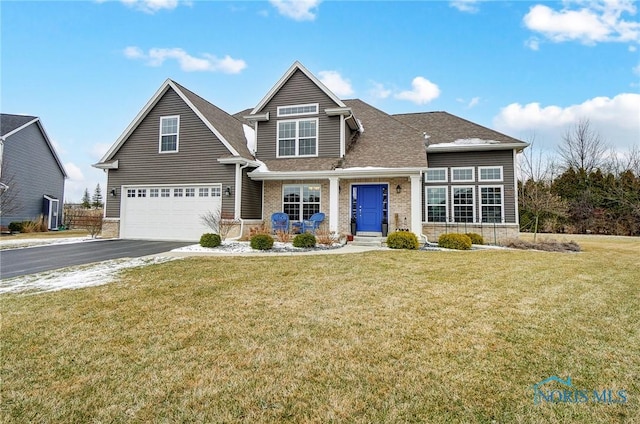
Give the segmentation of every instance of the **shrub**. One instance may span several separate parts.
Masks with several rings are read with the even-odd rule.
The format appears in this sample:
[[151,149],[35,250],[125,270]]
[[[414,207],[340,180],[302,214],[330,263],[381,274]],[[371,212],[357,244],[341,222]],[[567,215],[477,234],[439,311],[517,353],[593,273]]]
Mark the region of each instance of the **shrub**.
[[221,237],[217,234],[210,233],[206,233],[201,236],[200,240],[200,244],[202,247],[213,248],[220,246],[221,242]]
[[449,234],[443,234],[439,237],[438,244],[441,247],[450,249],[465,250],[470,250],[472,244],[471,239],[468,235],[464,234],[451,233]]
[[276,233],[276,239],[280,242],[284,243],[288,243],[292,241],[293,236],[290,232],[281,230],[277,230]]
[[257,234],[252,237],[250,241],[250,245],[253,249],[260,250],[268,250],[272,248],[274,243],[274,238],[267,234]]
[[416,235],[411,232],[398,231],[392,233],[388,235],[386,244],[389,248],[396,249],[409,249],[414,250],[419,248],[419,243]]
[[316,237],[311,233],[305,233],[296,235],[293,241],[293,246],[301,248],[312,248],[316,246]]
[[14,232],[21,232],[22,230],[22,222],[11,222],[8,226],[9,231]]
[[331,245],[339,241],[340,235],[334,232],[331,232],[326,225],[322,225],[316,230],[315,235],[317,244],[326,245]]
[[466,234],[471,240],[472,244],[481,245],[485,244],[484,243],[484,240],[482,236],[480,234],[474,233],[466,233]]

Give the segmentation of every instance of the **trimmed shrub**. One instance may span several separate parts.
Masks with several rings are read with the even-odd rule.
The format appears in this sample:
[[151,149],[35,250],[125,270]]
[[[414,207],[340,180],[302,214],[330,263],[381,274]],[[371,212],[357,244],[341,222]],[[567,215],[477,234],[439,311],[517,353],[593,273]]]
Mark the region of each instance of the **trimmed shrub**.
[[200,240],[200,244],[202,247],[213,248],[220,246],[221,242],[221,237],[217,234],[210,233],[206,233],[201,236]]
[[419,248],[419,243],[417,237],[414,233],[410,232],[399,231],[390,234],[387,238],[387,247],[394,249],[409,249],[414,250]]
[[272,248],[274,243],[273,237],[267,234],[257,234],[252,237],[250,241],[250,245],[253,249],[260,250],[268,250]]
[[481,245],[485,244],[484,243],[484,240],[482,236],[480,234],[474,233],[466,233],[466,234],[471,240],[472,244]]
[[316,237],[311,233],[305,233],[296,235],[293,241],[293,246],[301,248],[312,248],[316,246]]
[[22,222],[11,222],[8,226],[9,231],[14,232],[21,232],[22,230]]
[[468,235],[464,234],[451,233],[449,234],[443,234],[439,237],[438,241],[438,245],[444,248],[462,250],[470,250],[472,244],[471,239]]

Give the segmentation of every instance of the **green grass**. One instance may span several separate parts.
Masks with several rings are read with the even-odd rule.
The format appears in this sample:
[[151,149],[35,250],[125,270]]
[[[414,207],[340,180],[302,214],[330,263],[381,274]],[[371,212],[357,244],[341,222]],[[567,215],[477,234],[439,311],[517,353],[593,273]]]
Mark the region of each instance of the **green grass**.
[[[120,282],[93,288],[36,295],[10,295],[0,297],[2,316],[1,422],[430,422],[479,423],[508,422],[640,422],[640,275],[637,264],[640,238],[575,238],[585,250],[581,253],[506,251],[443,252],[385,251],[346,255],[190,258],[128,271]],[[626,389],[627,404],[534,404],[532,385],[552,375],[572,378],[575,389]]]

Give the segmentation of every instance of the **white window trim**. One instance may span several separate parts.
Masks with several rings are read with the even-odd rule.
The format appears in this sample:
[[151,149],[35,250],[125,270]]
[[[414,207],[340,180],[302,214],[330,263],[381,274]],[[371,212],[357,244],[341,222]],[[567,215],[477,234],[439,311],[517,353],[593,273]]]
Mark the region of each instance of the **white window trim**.
[[[455,189],[472,189],[472,201],[471,206],[473,215],[471,223],[476,223],[477,221],[476,212],[477,214],[476,207],[476,191],[474,186],[465,186],[459,185],[461,186],[451,186],[451,217],[453,221],[457,223],[459,221],[455,221],[455,206],[468,206],[470,205],[455,204]],[[460,223],[465,223],[461,221]]]
[[[505,194],[504,185],[482,185],[478,187],[478,202],[480,206],[480,222],[483,223],[482,218],[482,206],[498,206],[495,204],[482,204],[482,188],[500,188],[501,198],[501,204],[500,202],[501,210],[501,223],[505,223]],[[489,222],[485,222],[488,224],[494,224]]]
[[[451,182],[475,182],[475,178],[474,167],[452,167],[451,170]],[[454,170],[471,170],[471,179],[458,179],[454,178]]]
[[[428,183],[437,183],[448,182],[448,175],[447,168],[445,167],[443,168],[428,168],[425,172],[425,182]],[[444,179],[442,180],[429,180],[428,177],[428,172],[431,171],[444,171]]]
[[[502,182],[504,179],[503,171],[503,166],[482,166],[478,167],[478,181],[481,182]],[[500,179],[490,179],[482,178],[482,170],[484,170],[485,169],[500,169]]]
[[[319,110],[319,103],[310,103],[308,104],[286,105],[277,107],[277,117],[303,116],[306,115],[317,115]],[[283,109],[295,107],[308,107],[311,106],[315,106],[315,112],[291,113],[286,113],[284,114],[280,112]]]
[[[322,184],[318,183],[308,183],[304,184],[282,184],[281,197],[282,210],[284,211],[284,207],[285,203],[284,199],[285,193],[285,188],[291,187],[295,187],[300,188],[300,197],[301,199],[299,203],[300,205],[300,214],[299,219],[301,215],[302,217],[304,202],[302,201],[303,195],[303,191],[302,191],[305,186],[309,186],[316,185],[320,187],[320,196],[319,207],[319,211],[322,212]],[[298,222],[303,220],[300,219],[296,220],[292,220]],[[293,203],[292,201],[287,203]]]
[[428,204],[428,189],[444,189],[445,195],[445,222],[443,223],[449,222],[449,192],[447,186],[426,186],[424,194],[425,196],[425,222],[436,223],[442,223],[444,222],[438,221],[429,221],[428,210],[428,206],[440,206],[442,205]]
[[[174,115],[170,116],[164,116],[160,117],[159,136],[159,153],[163,154],[170,153],[175,153],[179,152],[179,142],[180,136],[179,138],[180,126],[180,115]],[[169,134],[163,134],[162,131],[163,121],[167,119],[177,118],[177,127],[175,135],[176,135],[176,150],[170,150],[162,151],[162,139],[163,135],[173,135],[173,133]]]
[[[277,121],[276,158],[297,158],[314,157],[318,157],[319,143],[319,125],[318,118],[300,118],[302,119],[281,120]],[[311,155],[300,155],[299,152],[299,122],[303,121],[315,121],[316,133],[315,154]],[[286,123],[289,122],[296,122],[295,150],[295,155],[289,155],[281,156],[279,152],[280,136],[280,123]]]

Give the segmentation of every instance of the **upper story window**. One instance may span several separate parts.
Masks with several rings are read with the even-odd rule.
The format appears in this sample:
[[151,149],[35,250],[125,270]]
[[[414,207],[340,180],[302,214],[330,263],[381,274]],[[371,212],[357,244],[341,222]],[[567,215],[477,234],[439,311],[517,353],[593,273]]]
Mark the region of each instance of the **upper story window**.
[[426,170],[426,181],[429,182],[447,182],[447,169],[445,168],[431,168]]
[[318,139],[317,135],[318,119],[302,119],[300,120],[287,120],[278,122],[277,137],[277,157],[310,157],[317,156],[317,145]]
[[281,106],[277,108],[277,116],[280,117],[286,116],[305,115],[317,114],[319,106],[316,102],[316,104],[308,104],[285,106]]
[[503,169],[502,165],[495,167],[478,167],[479,177],[479,181],[502,181],[503,177],[502,175]]
[[160,153],[171,152],[178,152],[179,136],[179,116],[160,117],[160,142],[159,151]]
[[474,182],[474,167],[455,167],[451,169],[451,182]]

